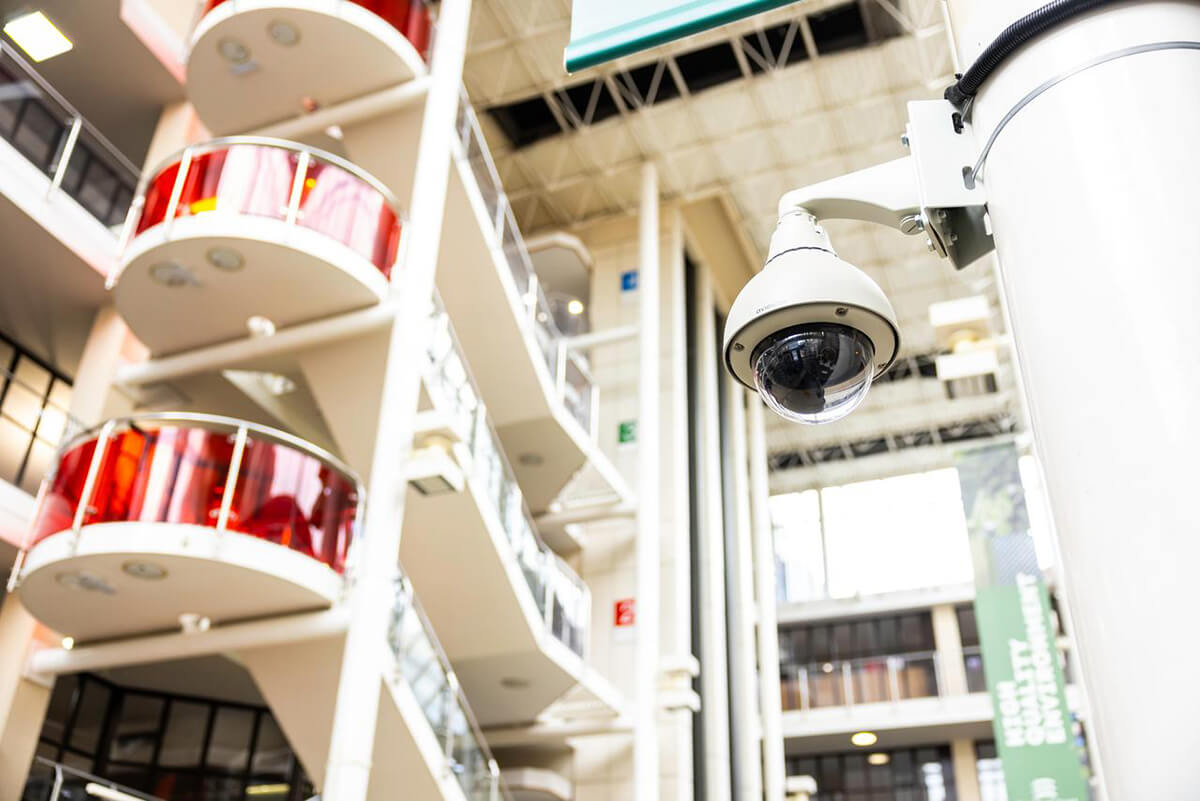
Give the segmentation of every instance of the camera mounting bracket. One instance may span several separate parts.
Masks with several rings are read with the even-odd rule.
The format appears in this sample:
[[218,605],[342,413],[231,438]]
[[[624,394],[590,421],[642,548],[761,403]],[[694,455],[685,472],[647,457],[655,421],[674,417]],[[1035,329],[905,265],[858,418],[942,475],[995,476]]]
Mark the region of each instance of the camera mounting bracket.
[[986,194],[982,185],[971,176],[979,152],[971,127],[952,104],[944,100],[909,102],[909,120],[904,141],[912,155],[785,193],[778,204],[780,220],[797,212],[810,214],[815,220],[846,219],[867,221],[891,227],[910,235],[925,232],[930,249],[960,270],[995,248],[986,213]]

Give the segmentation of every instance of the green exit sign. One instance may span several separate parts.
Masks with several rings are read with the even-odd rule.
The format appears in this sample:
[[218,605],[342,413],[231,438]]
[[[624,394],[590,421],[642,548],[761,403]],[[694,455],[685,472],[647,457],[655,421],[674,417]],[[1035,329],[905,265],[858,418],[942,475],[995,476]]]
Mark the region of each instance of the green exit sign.
[[630,444],[636,442],[637,436],[637,420],[621,421],[618,426],[618,444]]
[[569,73],[657,46],[734,21],[792,3],[797,0],[573,0],[570,40],[565,52],[565,66]]

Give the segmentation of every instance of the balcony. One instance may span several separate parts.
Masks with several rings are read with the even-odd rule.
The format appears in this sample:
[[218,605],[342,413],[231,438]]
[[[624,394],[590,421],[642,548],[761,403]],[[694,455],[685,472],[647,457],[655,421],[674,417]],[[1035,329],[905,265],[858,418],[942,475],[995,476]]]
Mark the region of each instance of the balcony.
[[426,0],[208,0],[192,34],[187,63],[188,94],[201,120],[216,134],[239,133],[403,83],[426,74],[425,60],[431,36],[431,18]]
[[400,557],[442,638],[462,684],[485,726],[530,720],[577,683],[602,681],[583,665],[590,619],[590,592],[580,578],[537,535],[529,509],[475,384],[468,372],[445,313],[435,313],[417,446],[414,456]]
[[258,318],[274,329],[375,305],[387,294],[388,280],[398,258],[402,215],[392,194],[368,174],[333,154],[279,140],[241,137],[222,139],[186,149],[147,176],[140,186],[125,233],[120,275],[115,280],[115,302],[133,331],[156,356],[245,337],[250,318]]
[[18,577],[23,604],[46,626],[84,642],[176,629],[189,616],[224,622],[330,607],[339,597],[364,493],[354,475],[335,458],[283,432],[226,418],[198,415],[149,415],[112,421],[65,444],[42,493]]
[[803,666],[785,665],[781,667],[781,686],[784,711],[807,710],[824,707],[893,702],[916,698],[936,697],[939,693],[936,652],[923,652],[913,654],[835,661]]
[[[447,235],[443,239],[438,271],[441,295],[470,359],[506,451],[516,456],[516,475],[531,510],[541,515],[580,467],[590,463],[610,490],[612,502],[629,501],[632,496],[623,479],[596,445],[598,394],[587,360],[555,326],[553,309],[539,281],[472,108],[464,97],[459,109],[459,141],[447,199]],[[566,537],[559,550],[575,550],[579,546]]]

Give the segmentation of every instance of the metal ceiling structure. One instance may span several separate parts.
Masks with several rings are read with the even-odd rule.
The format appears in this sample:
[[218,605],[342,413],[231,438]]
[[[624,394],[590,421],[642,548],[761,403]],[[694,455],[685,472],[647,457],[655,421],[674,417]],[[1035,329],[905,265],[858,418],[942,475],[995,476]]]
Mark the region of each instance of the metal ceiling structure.
[[[476,4],[464,81],[484,123],[486,136],[524,232],[578,228],[608,217],[637,213],[640,164],[647,160],[657,164],[664,201],[684,204],[718,196],[743,233],[745,250],[764,256],[783,192],[901,156],[907,101],[939,97],[955,71],[946,31],[943,0],[808,0],[574,75],[564,74],[562,56],[569,32],[570,0],[485,0]],[[993,332],[1006,332],[991,265],[988,260],[960,273],[927,251],[924,240],[865,223],[831,221],[827,228],[844,259],[865,269],[888,294],[898,313],[905,342],[898,371],[908,378],[881,382],[857,412],[836,424],[811,429],[770,418],[767,429],[774,491],[853,481],[949,464],[955,440],[1010,435],[1021,428],[1013,365],[1003,347],[993,391],[952,398],[928,368],[928,358],[939,349],[929,319],[930,303],[981,294],[990,299]]]

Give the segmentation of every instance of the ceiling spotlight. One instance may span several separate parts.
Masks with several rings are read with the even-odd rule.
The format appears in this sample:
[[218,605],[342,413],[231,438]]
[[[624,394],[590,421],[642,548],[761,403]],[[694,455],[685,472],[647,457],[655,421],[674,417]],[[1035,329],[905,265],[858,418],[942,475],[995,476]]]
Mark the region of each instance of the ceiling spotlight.
[[206,258],[213,266],[225,271],[236,271],[241,269],[244,265],[244,260],[240,253],[234,249],[223,247],[215,247],[209,249],[206,254]]
[[61,647],[65,650],[73,650],[75,643],[74,637],[67,636],[62,638],[61,643]]
[[296,388],[296,384],[292,379],[285,375],[273,373],[263,373],[261,376],[262,383],[271,394],[275,396],[282,396],[293,392]]
[[206,616],[195,613],[183,613],[179,615],[179,621],[181,629],[184,634],[194,634],[206,632],[211,628],[211,620]]
[[238,65],[246,63],[250,57],[250,51],[246,46],[236,40],[228,38],[222,38],[218,44],[218,50],[221,56],[232,64]]
[[878,752],[867,755],[867,760],[870,765],[877,766],[887,765],[890,761],[890,755],[886,753]]
[[878,738],[875,733],[868,731],[861,731],[852,735],[850,739],[852,744],[859,747],[867,747],[877,744]]
[[162,262],[151,266],[150,271],[152,279],[169,288],[180,288],[188,286],[199,286],[199,282],[191,270],[183,265],[173,262]]
[[325,129],[324,133],[331,138],[338,141],[344,140],[344,132],[340,125],[331,125]]
[[568,313],[574,316],[580,315],[584,312],[585,308],[584,304],[579,299],[571,299],[567,305],[567,309]]
[[827,662],[822,665],[822,671],[825,673],[832,673],[834,670],[834,666],[831,662]]
[[300,33],[295,26],[287,22],[278,20],[270,23],[267,28],[268,33],[272,40],[278,44],[285,47],[290,47],[296,45],[301,39]]
[[166,569],[154,563],[141,561],[129,561],[122,564],[122,571],[132,577],[145,580],[157,580],[165,578],[167,573]]
[[33,61],[40,62],[69,51],[73,48],[73,44],[42,11],[35,11],[14,18],[4,25],[3,32],[19,45]]
[[276,332],[276,326],[269,318],[259,315],[254,315],[247,319],[247,328],[252,337],[266,337],[273,336]]

